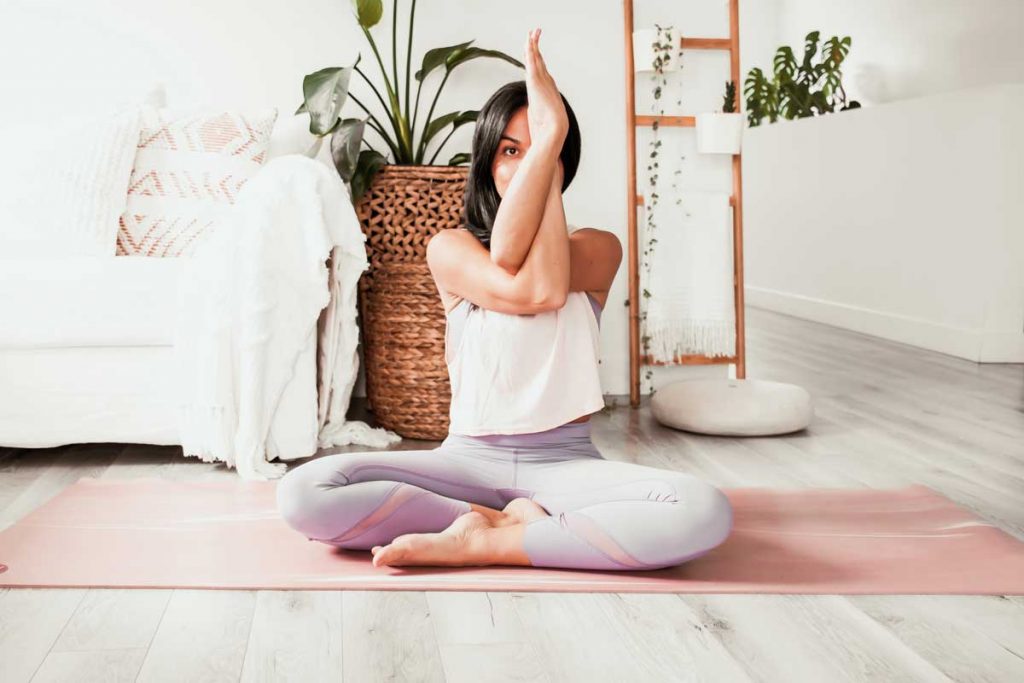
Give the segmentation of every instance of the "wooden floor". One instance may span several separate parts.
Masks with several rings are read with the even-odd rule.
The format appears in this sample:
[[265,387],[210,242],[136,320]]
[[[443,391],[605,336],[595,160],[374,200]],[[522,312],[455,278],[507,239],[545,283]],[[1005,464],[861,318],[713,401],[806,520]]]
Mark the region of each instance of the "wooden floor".
[[[237,680],[594,681],[1024,681],[1024,596],[841,596],[280,591],[0,589],[0,681],[233,681]],[[886,487],[925,483],[1024,541],[1024,365],[983,365],[753,308],[748,311],[748,377],[797,383],[812,392],[817,416],[808,431],[791,436],[741,439],[707,437],[669,430],[653,422],[648,409],[610,408],[594,418],[594,440],[607,457],[695,473],[724,488],[759,485],[800,488],[810,486]],[[94,444],[28,451],[0,450],[0,529],[84,476],[123,478],[153,475],[177,479],[237,477],[222,467],[180,457],[180,448]],[[430,448],[437,443],[406,440],[400,448]]]

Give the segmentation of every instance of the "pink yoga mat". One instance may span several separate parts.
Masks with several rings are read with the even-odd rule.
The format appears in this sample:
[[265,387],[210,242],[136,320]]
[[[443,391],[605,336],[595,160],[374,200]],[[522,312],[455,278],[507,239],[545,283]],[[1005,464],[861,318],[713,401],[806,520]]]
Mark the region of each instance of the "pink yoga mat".
[[84,477],[0,534],[0,579],[0,587],[116,587],[246,589],[304,589],[613,592],[862,594],[1024,594],[1024,544],[924,485],[896,489],[813,489],[794,491],[753,488],[724,489],[735,508],[732,536],[708,554],[671,569],[629,572],[549,569],[511,566],[450,568],[426,567],[372,567],[369,552],[340,549],[307,539],[287,526],[276,513],[273,481],[186,482],[152,478],[117,480]]

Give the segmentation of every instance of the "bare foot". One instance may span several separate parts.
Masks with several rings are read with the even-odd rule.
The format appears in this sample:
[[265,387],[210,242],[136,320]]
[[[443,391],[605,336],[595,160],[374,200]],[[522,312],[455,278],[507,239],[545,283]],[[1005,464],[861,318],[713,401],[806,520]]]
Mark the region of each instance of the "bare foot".
[[481,512],[473,510],[458,517],[448,528],[441,532],[404,534],[393,539],[391,543],[385,546],[375,546],[371,549],[374,567],[386,566],[424,565],[439,566],[461,566],[487,564],[487,559],[482,552],[482,546],[478,541],[483,530],[496,528],[489,518]]
[[517,519],[509,515],[506,511],[502,511],[473,503],[469,503],[471,509],[484,515],[488,520],[492,526],[498,527],[510,524],[517,523]]
[[398,536],[390,544],[371,548],[374,566],[428,565],[433,566],[480,566],[496,564],[531,565],[530,561],[523,548],[523,536],[526,524],[533,520],[549,516],[542,506],[527,498],[518,498],[511,501],[502,511],[471,504],[471,511],[460,516],[443,532],[405,534]]
[[538,504],[528,498],[516,498],[509,502],[502,511],[470,503],[472,509],[481,513],[486,517],[495,528],[524,523],[550,515]]
[[520,523],[526,523],[549,515],[544,508],[529,498],[516,498],[509,502],[503,510],[505,514],[515,519]]

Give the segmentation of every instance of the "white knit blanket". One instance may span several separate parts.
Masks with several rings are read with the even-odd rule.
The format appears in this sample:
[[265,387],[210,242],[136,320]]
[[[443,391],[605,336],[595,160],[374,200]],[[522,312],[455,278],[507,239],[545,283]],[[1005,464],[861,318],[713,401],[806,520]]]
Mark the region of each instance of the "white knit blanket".
[[649,292],[644,330],[649,337],[648,350],[655,361],[670,361],[678,354],[698,354],[710,357],[734,355],[736,334],[733,281],[733,243],[729,193],[684,190],[666,193],[655,208],[656,226],[645,230],[644,244],[653,236],[657,241],[650,246],[650,277],[643,270],[644,288]]
[[[380,448],[401,438],[395,433],[344,420],[357,370],[355,306],[356,282],[367,265],[363,234],[347,188],[336,172],[317,161],[296,154],[273,158],[242,188],[228,220],[185,263],[179,292],[176,351],[180,381],[179,422],[183,453],[209,462],[222,460],[246,479],[279,478],[287,466],[268,462],[266,439],[277,405],[322,310],[330,304],[329,324],[320,326],[318,338],[337,345],[331,350],[321,350],[320,446],[355,442]],[[325,262],[332,255],[333,273],[329,274]]]

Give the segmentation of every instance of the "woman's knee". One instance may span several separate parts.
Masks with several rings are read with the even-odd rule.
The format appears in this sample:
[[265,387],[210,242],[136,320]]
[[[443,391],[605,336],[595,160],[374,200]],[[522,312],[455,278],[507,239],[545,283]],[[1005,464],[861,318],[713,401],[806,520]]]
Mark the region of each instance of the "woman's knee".
[[677,490],[677,502],[665,506],[663,511],[667,518],[662,520],[666,528],[674,529],[672,541],[657,548],[655,554],[659,556],[647,558],[654,566],[672,566],[703,555],[724,542],[731,532],[733,521],[733,510],[728,497],[718,488],[691,475],[685,475],[668,480]]
[[311,538],[316,537],[323,522],[323,516],[320,512],[319,498],[324,491],[323,484],[317,468],[309,467],[315,463],[311,461],[287,471],[278,481],[276,489],[276,502],[279,515],[292,528]]
[[684,543],[683,552],[688,553],[698,552],[702,554],[723,543],[731,533],[733,522],[733,511],[731,503],[725,493],[712,484],[696,479],[691,479],[687,483],[680,499],[678,523],[692,532],[693,536],[690,543]]

